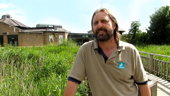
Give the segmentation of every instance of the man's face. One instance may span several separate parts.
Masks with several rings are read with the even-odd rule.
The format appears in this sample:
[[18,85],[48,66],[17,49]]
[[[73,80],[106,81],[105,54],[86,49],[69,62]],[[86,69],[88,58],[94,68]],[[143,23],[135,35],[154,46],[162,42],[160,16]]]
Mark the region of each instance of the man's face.
[[100,12],[96,13],[96,14],[93,19],[93,28],[94,34],[97,40],[103,42],[107,41],[112,37],[115,27],[115,23],[113,23],[109,16],[104,12]]

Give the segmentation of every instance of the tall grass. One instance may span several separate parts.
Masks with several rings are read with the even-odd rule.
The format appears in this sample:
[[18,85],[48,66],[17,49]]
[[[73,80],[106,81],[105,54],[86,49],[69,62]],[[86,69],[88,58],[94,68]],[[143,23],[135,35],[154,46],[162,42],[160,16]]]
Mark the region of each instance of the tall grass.
[[[61,44],[57,45],[47,45],[39,47],[14,47],[10,46],[4,47],[0,47],[0,96],[63,96],[64,92],[67,82],[68,75],[72,66],[74,59],[79,48],[73,41],[66,41]],[[87,92],[86,85],[86,83],[82,83],[79,87],[76,96],[86,96]]]
[[152,53],[164,55],[170,56],[170,52],[169,48],[170,50],[170,45],[148,45],[146,46],[136,46],[139,51],[147,52]]
[[[144,52],[153,53],[157,54],[162,55],[170,56],[170,45],[149,45],[145,46],[136,46],[136,48],[140,51]],[[170,58],[158,56],[154,56],[155,59],[157,59],[170,62]],[[141,53],[141,55],[147,55],[142,53]]]
[[[64,92],[67,82],[68,75],[72,66],[74,59],[79,48],[76,43],[73,42],[69,40],[57,45],[47,45],[39,47],[14,47],[12,46],[0,47],[0,96],[63,96]],[[150,45],[148,46],[136,46],[139,51],[147,52],[165,55],[169,55],[170,51],[169,52],[170,46],[166,45],[160,46]],[[77,90],[76,96],[87,96],[87,92],[88,90],[87,85],[87,81],[83,81],[85,82],[82,82]]]

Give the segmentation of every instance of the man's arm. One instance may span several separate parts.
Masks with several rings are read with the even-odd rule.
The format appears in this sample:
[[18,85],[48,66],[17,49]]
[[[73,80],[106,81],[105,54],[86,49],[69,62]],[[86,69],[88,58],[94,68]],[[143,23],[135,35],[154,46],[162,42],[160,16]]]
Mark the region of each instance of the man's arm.
[[140,94],[140,96],[151,96],[150,88],[148,84],[144,84],[146,85],[138,85],[139,90]]
[[79,85],[78,83],[72,81],[68,81],[67,87],[66,87],[65,91],[64,96],[75,96],[76,91]]

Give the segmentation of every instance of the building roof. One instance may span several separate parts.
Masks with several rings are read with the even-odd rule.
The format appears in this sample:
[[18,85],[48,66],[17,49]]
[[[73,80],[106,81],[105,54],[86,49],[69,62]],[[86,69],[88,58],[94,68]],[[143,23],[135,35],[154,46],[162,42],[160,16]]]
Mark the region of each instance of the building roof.
[[67,33],[70,35],[93,35],[93,33]]
[[23,29],[22,32],[34,32],[37,31],[35,32],[40,31],[46,31],[46,29]]
[[62,28],[57,28],[57,31],[68,31]]
[[58,28],[62,28],[62,26],[60,25],[48,24],[37,24],[36,27],[51,27]]
[[68,31],[66,30],[64,28],[63,29],[61,25],[47,24],[38,24],[37,23],[36,28],[45,28],[49,30],[47,31]]
[[23,32],[33,32],[37,31],[35,32],[40,31],[65,31],[65,32],[68,30],[63,29],[61,25],[57,25],[47,24],[37,24],[37,26],[35,27],[29,27],[23,24],[16,20],[12,19],[10,15],[8,14],[5,15],[4,14],[0,20],[0,22],[2,22],[11,26],[12,26],[22,29]]
[[18,21],[15,20],[10,17],[10,15],[3,15],[1,19],[0,18],[0,22],[6,23],[7,24],[11,26],[20,27],[29,27],[23,24]]
[[[126,31],[124,30],[120,28],[119,27],[119,32],[123,32],[122,33]],[[93,31],[91,30],[89,30],[88,33],[93,33]]]
[[28,32],[41,31],[55,31],[66,32],[66,30],[62,28],[57,28],[53,29],[55,28],[45,27],[31,27],[27,28],[22,28],[23,33],[24,32]]
[[125,30],[124,30],[120,28],[119,27],[119,31],[125,32]]

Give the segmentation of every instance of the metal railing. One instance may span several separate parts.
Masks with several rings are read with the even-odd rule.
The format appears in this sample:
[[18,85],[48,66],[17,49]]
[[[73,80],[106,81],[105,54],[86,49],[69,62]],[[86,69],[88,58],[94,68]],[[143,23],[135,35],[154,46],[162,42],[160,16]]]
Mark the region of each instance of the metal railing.
[[170,61],[170,56],[155,54],[151,53],[143,52],[140,51],[141,58],[145,69],[146,70],[153,74],[158,75],[156,76],[162,77],[167,80],[169,81],[170,79],[170,62],[168,61],[162,61],[164,60],[154,58],[154,57],[163,58],[168,58]]

